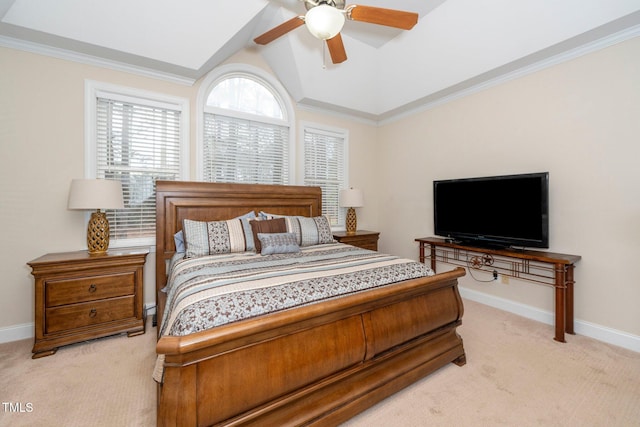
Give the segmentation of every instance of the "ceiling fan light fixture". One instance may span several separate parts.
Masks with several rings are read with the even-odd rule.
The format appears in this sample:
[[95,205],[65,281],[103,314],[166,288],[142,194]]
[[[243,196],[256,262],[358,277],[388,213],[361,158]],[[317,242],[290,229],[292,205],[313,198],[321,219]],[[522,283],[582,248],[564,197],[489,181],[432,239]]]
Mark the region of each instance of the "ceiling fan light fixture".
[[317,38],[323,40],[327,40],[333,38],[341,31],[345,21],[345,17],[342,11],[334,7],[324,4],[311,8],[306,14],[305,19],[305,23],[309,31]]

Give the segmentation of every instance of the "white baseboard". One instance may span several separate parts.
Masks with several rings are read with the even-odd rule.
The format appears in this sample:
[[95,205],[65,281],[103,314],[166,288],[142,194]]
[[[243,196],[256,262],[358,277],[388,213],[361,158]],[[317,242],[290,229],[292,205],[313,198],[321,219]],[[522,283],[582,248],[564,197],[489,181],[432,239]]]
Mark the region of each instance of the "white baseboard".
[[154,304],[145,304],[145,306],[144,308],[147,316],[151,316],[155,315],[156,311],[156,305]]
[[23,324],[0,328],[0,344],[10,342],[22,340],[32,338],[34,337],[34,323],[29,323],[27,324]]
[[[34,323],[27,323],[29,324],[24,324],[0,328],[0,344],[10,342],[34,338],[35,327]],[[155,304],[145,304],[144,310],[145,309],[147,316],[151,316],[155,314],[156,310]]]
[[[464,298],[490,306],[505,311],[527,318],[547,324],[551,325],[555,325],[555,317],[554,313],[530,306],[480,292],[459,286],[460,295]],[[585,336],[637,352],[640,352],[640,336],[636,336],[628,333],[592,323],[577,319],[574,319],[574,329],[577,334]]]

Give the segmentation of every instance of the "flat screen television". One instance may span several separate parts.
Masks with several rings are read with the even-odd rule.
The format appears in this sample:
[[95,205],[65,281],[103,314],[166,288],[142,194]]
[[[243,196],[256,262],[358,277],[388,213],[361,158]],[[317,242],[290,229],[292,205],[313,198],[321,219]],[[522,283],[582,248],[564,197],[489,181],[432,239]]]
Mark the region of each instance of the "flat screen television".
[[548,224],[549,216],[549,172],[444,180],[433,181],[434,211],[434,230],[436,235],[477,246],[549,248]]

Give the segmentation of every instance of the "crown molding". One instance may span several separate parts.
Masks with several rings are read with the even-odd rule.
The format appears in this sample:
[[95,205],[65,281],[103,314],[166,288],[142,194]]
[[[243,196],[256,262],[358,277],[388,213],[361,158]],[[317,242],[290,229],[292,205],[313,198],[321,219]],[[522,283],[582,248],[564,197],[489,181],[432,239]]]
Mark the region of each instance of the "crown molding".
[[117,61],[101,58],[86,54],[74,52],[64,49],[49,46],[38,43],[21,40],[5,36],[0,36],[0,46],[70,61],[80,63],[86,65],[95,66],[156,79],[187,86],[192,86],[197,80],[170,73],[166,73]]
[[[544,51],[535,53],[530,56],[498,68],[395,109],[379,114],[373,114],[354,110],[330,104],[320,103],[314,100],[304,99],[296,103],[299,109],[333,116],[375,126],[383,126],[405,118],[522,77],[640,36],[640,24],[567,50],[560,53],[545,56]],[[130,73],[192,87],[196,79],[159,71],[63,49],[0,35],[0,46],[85,64]],[[534,59],[541,56],[539,60]]]

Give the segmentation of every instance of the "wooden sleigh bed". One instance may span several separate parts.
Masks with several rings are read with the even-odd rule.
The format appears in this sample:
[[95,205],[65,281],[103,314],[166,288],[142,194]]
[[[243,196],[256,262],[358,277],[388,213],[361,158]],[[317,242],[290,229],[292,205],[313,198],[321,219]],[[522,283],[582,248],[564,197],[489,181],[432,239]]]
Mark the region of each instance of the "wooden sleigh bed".
[[[158,386],[157,424],[161,426],[254,425],[337,425],[450,362],[460,365],[466,363],[463,343],[455,328],[461,324],[463,306],[457,287],[457,278],[464,275],[464,269],[404,281],[324,301],[243,320],[184,336],[159,336],[156,352],[164,357],[163,380]],[[224,184],[159,181],[157,185],[157,235],[156,268],[157,311],[159,322],[163,318],[166,296],[162,291],[167,279],[167,264],[175,252],[173,234],[182,228],[182,220],[216,221],[236,217],[250,210],[311,217],[321,215],[321,190],[316,187]]]

